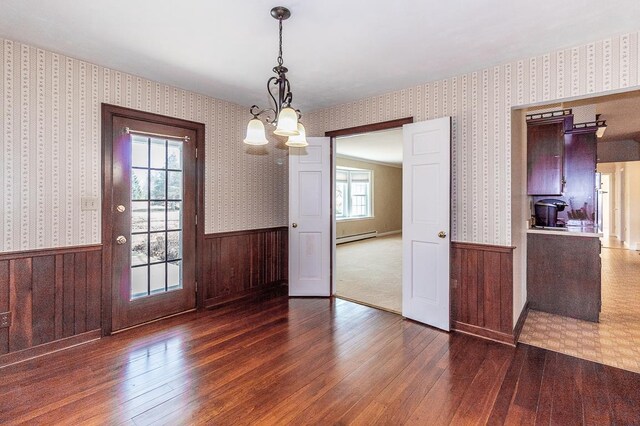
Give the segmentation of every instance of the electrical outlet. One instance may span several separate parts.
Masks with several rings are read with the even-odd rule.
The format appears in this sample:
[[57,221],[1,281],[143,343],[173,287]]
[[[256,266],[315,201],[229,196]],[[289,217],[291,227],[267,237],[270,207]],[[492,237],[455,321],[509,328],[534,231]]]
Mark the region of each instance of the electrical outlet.
[[9,312],[3,312],[5,313],[0,313],[0,328],[6,328],[10,327],[11,321],[11,313]]

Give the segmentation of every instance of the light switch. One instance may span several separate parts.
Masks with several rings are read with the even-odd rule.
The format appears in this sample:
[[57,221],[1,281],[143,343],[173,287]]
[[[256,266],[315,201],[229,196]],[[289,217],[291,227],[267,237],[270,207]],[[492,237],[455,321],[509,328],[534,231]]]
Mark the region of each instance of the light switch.
[[84,211],[93,211],[98,210],[98,198],[94,197],[82,197],[81,202],[81,210]]

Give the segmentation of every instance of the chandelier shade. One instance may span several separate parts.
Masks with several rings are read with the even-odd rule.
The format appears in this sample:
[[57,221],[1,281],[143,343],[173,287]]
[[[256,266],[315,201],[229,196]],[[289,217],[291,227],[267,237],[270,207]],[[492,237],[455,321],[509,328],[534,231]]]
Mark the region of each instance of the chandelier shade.
[[306,131],[302,123],[298,122],[298,129],[299,135],[294,136],[290,136],[285,144],[290,147],[304,147],[309,145],[306,139]]
[[[276,75],[267,80],[267,92],[272,103],[271,107],[263,109],[254,104],[249,110],[253,117],[247,125],[247,135],[243,142],[252,145],[263,145],[268,143],[265,134],[264,124],[260,117],[264,115],[264,122],[275,127],[274,134],[279,136],[292,137],[297,137],[301,136],[299,128],[305,129],[299,123],[301,112],[291,106],[293,98],[289,81],[286,75],[288,68],[284,66],[282,54],[282,22],[291,16],[291,12],[286,7],[278,6],[271,9],[271,16],[279,22],[279,54],[277,58],[277,65],[272,69]],[[301,141],[306,139],[303,134]]]
[[296,136],[299,134],[298,127],[298,116],[297,112],[290,107],[287,107],[282,109],[282,110],[278,116],[277,123],[277,127],[275,131],[274,129],[274,134],[281,136]]
[[250,145],[264,145],[268,143],[268,141],[266,138],[264,125],[261,120],[257,118],[253,118],[248,123],[246,136],[243,142]]

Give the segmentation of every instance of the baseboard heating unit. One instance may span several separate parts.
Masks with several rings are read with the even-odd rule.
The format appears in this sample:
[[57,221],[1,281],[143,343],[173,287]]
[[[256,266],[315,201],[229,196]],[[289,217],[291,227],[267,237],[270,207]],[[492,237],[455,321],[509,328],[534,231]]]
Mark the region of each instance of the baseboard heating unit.
[[340,244],[350,242],[373,238],[377,237],[378,235],[377,231],[372,231],[364,233],[345,236],[337,237],[336,240],[336,244]]

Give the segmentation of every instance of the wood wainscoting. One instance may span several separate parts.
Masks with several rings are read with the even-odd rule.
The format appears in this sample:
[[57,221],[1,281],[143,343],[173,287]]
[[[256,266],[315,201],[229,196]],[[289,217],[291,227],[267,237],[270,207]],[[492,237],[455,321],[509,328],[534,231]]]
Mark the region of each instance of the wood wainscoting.
[[0,366],[6,365],[63,348],[99,338],[101,334],[101,245],[92,245],[5,253],[0,253],[0,313],[8,313],[10,325],[0,329]]
[[452,329],[509,344],[515,345],[513,321],[513,251],[514,247],[489,245],[470,243],[452,242],[451,249],[451,325]]
[[202,279],[202,285],[199,284],[199,293],[203,299],[202,307],[209,307],[248,297],[282,284],[286,282],[288,277],[288,227],[283,227],[270,228],[209,234],[205,235],[204,244],[204,261]]

